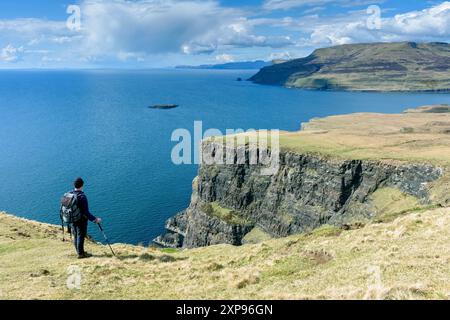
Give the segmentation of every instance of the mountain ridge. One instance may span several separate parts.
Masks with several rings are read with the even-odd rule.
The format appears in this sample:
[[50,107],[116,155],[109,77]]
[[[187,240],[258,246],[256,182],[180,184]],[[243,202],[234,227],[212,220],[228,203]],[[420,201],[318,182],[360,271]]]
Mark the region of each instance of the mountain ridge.
[[450,90],[450,47],[448,43],[435,42],[427,43],[405,42],[396,43],[380,43],[346,44],[333,47],[317,49],[310,56],[263,68],[248,80],[259,84],[280,85],[295,88],[323,90],[372,91],[403,91],[446,92]]
[[247,70],[260,69],[264,67],[272,65],[272,63],[261,60],[256,60],[254,61],[248,61],[232,62],[220,64],[208,64],[196,66],[184,65],[176,66],[175,69],[195,69],[218,70]]

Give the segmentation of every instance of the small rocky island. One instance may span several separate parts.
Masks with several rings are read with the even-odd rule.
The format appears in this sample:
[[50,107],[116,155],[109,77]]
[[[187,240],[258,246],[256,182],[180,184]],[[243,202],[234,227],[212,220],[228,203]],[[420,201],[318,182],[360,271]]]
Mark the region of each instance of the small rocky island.
[[155,105],[149,106],[150,109],[164,109],[162,110],[173,109],[179,107],[179,105],[177,104],[159,104]]

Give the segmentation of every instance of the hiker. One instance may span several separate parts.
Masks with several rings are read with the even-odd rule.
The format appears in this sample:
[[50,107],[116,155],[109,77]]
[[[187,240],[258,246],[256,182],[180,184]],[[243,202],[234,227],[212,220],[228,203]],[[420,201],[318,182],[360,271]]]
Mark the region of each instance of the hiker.
[[84,242],[87,235],[88,224],[88,220],[97,224],[100,224],[102,220],[96,217],[90,213],[88,205],[88,201],[86,196],[82,190],[84,185],[84,182],[82,178],[77,178],[74,182],[74,189],[73,193],[77,196],[77,204],[81,214],[81,218],[77,221],[72,224],[72,227],[74,239],[74,245],[78,255],[78,259],[88,258],[92,256],[92,255],[84,251]]

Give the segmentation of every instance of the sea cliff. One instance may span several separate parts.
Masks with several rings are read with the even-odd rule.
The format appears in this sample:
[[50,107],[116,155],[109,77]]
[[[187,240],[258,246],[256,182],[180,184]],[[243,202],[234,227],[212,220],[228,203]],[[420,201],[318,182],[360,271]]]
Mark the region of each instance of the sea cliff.
[[[187,209],[167,221],[167,233],[154,240],[164,246],[190,248],[224,243],[237,245],[269,238],[309,232],[323,225],[332,225],[349,228],[406,211],[443,205],[448,205],[450,196],[443,191],[448,189],[448,174],[450,138],[450,113],[436,113],[417,110],[399,115],[361,114],[315,119],[303,126],[303,130],[297,133],[281,133],[280,167],[276,173],[268,176],[261,174],[261,166],[249,164],[249,159],[243,164],[228,165],[214,164],[201,164],[197,177],[194,181],[191,203]],[[210,139],[204,142],[204,149],[213,154],[224,147],[223,140]],[[312,141],[318,138],[332,144],[335,149],[316,143],[312,149]]]

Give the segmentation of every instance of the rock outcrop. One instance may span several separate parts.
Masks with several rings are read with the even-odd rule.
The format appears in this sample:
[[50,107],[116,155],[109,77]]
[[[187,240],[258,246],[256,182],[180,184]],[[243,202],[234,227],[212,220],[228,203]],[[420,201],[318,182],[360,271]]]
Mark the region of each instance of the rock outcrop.
[[[432,204],[426,186],[441,177],[443,173],[441,168],[424,164],[405,164],[393,162],[331,159],[317,155],[280,152],[280,167],[277,173],[271,176],[260,175],[261,166],[245,164],[239,165],[200,165],[198,176],[194,181],[192,198],[189,208],[167,222],[168,233],[155,240],[162,245],[189,248],[224,243],[240,245],[244,236],[256,226],[275,238],[310,231],[325,224],[341,225],[367,221],[375,217],[378,213],[372,198],[376,191],[385,188],[392,188],[407,196],[413,197],[422,205]],[[214,152],[223,147],[222,143],[209,141],[209,149]]]

